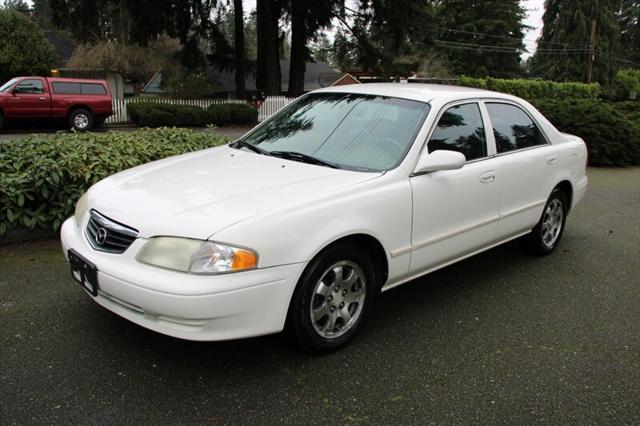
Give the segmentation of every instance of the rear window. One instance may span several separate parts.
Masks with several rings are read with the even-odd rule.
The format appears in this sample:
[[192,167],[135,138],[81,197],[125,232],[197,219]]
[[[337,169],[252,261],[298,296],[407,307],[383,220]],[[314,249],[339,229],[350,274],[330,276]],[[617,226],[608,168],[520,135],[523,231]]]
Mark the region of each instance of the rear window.
[[84,83],[62,82],[54,82],[52,85],[53,89],[56,94],[73,94],[96,95],[105,95],[107,92],[103,85],[95,83]]

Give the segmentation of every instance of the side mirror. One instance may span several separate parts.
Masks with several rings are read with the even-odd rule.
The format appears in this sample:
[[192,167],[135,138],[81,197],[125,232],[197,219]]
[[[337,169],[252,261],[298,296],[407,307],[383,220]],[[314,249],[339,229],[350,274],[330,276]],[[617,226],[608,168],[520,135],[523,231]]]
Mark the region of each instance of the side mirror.
[[443,150],[437,150],[431,153],[424,153],[419,160],[416,169],[414,173],[425,173],[443,170],[454,170],[462,168],[466,161],[465,156],[461,153],[455,151]]

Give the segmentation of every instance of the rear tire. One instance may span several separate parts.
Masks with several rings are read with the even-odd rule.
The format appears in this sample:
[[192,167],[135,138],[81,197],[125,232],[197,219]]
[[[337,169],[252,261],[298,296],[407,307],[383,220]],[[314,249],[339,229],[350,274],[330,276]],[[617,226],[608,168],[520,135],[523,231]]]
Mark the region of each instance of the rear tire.
[[568,209],[568,204],[566,196],[559,188],[555,188],[552,192],[544,207],[542,215],[539,222],[533,229],[531,233],[522,237],[521,241],[525,249],[532,254],[540,256],[547,255],[553,252],[559,244],[564,231]]
[[355,244],[346,243],[331,247],[311,261],[299,281],[293,296],[288,313],[286,329],[300,348],[309,352],[326,352],[338,349],[348,344],[363,327],[368,319],[372,310],[375,296],[377,292],[379,279],[371,259]]
[[5,121],[4,115],[1,112],[0,114],[0,130],[4,129]]
[[83,108],[79,108],[72,111],[69,116],[69,124],[71,128],[77,131],[82,132],[89,130],[93,127],[95,121],[93,116],[91,112]]

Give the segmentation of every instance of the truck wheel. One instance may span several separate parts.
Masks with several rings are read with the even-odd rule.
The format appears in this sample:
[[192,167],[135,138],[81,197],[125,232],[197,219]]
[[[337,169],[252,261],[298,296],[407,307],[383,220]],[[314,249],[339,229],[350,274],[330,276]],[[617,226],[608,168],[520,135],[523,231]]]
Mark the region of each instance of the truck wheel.
[[3,115],[4,114],[0,113],[0,129],[1,131],[4,127],[5,120]]
[[94,122],[94,118],[90,111],[81,108],[73,110],[69,116],[69,124],[71,128],[77,131],[86,131],[92,128]]

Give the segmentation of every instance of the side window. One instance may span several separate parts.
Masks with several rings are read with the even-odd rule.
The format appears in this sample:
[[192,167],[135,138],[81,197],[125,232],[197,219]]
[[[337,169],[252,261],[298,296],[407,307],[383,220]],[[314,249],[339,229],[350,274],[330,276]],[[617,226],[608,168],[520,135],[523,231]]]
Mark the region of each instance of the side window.
[[81,87],[82,94],[93,95],[106,95],[106,91],[104,87],[105,86],[99,85],[101,84],[87,83],[83,83],[82,82]]
[[455,106],[447,109],[441,117],[428,143],[428,150],[430,153],[436,150],[450,150],[459,152],[465,155],[467,161],[485,157],[487,154],[487,146],[484,126],[478,103],[470,103]]
[[487,108],[493,128],[498,153],[502,153],[534,146],[545,144],[546,142],[540,130],[528,115],[520,108],[509,104],[497,103],[486,103]]
[[44,86],[42,80],[29,79],[28,80],[24,80],[16,86],[15,91],[16,93],[25,94],[44,94]]
[[62,82],[52,82],[53,91],[57,94],[81,94],[80,83]]

